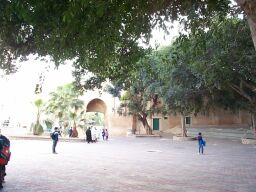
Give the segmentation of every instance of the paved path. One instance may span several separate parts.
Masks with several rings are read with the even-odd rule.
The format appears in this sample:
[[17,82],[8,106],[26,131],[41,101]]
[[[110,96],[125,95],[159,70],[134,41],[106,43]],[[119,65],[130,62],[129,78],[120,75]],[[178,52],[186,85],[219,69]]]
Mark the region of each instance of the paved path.
[[59,142],[57,148],[58,155],[51,154],[51,141],[19,140],[11,140],[12,158],[10,162],[7,166],[7,176],[2,191],[11,192],[256,192],[256,146],[250,145],[243,145],[238,141],[211,140],[207,140],[206,155],[197,155],[197,145],[196,141],[174,141],[169,139],[153,138],[114,138],[107,142],[102,142],[91,144],[72,142]]

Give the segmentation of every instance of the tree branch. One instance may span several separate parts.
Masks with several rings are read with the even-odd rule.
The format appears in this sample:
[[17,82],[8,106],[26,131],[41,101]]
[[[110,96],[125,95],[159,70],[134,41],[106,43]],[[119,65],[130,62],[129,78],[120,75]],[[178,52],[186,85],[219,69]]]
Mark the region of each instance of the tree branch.
[[240,82],[240,86],[238,86],[234,84],[231,83],[229,86],[235,91],[243,97],[247,99],[248,101],[252,103],[253,101],[251,97],[244,91],[243,92],[242,86],[242,82]]

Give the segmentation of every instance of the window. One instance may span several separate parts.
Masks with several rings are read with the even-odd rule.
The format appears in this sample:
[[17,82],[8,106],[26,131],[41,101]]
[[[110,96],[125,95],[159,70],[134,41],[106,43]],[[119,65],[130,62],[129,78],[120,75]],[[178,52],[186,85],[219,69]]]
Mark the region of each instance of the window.
[[186,116],[188,117],[185,117],[185,124],[186,124],[190,125],[192,121],[192,118],[190,116]]

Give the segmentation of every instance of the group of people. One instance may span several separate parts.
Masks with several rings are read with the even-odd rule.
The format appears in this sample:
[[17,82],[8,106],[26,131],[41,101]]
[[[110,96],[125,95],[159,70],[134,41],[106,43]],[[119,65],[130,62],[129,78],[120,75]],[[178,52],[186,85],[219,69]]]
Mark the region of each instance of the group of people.
[[107,129],[103,129],[102,132],[102,139],[107,141],[109,136],[108,130]]
[[[0,159],[0,188],[4,188],[3,187],[2,183],[4,182],[4,178],[6,175],[5,167],[7,164],[10,158],[10,154],[12,154],[8,151],[9,153],[7,154],[1,154],[1,158],[5,155],[6,155],[6,158],[3,160]],[[61,133],[58,127],[55,127],[53,132],[51,133],[51,137],[53,141],[52,149],[52,153],[57,155],[56,148],[59,138],[60,135],[61,137]],[[0,130],[0,152],[7,151],[7,148],[9,149],[10,145],[10,142],[8,138],[1,134],[1,128]],[[203,138],[201,133],[199,132],[197,137],[195,138],[198,140],[199,154],[204,154],[204,147],[206,144],[205,140]],[[86,131],[86,139],[88,143],[92,142],[96,142],[98,140],[93,140],[92,136],[91,127],[89,127]],[[103,141],[104,140],[108,140],[108,130],[106,129],[102,129],[102,133],[101,131]]]
[[[100,137],[99,135],[100,133],[97,129],[96,127],[90,127],[86,130],[85,135],[86,133],[86,139],[87,143],[97,142]],[[108,135],[109,137],[108,130],[104,128],[103,128],[101,133],[103,141],[104,140],[108,140]]]
[[[99,138],[99,136],[97,136],[97,129],[94,127],[89,127],[86,131],[86,139],[87,143],[97,142],[97,141]],[[53,132],[51,134],[51,138],[53,142],[52,147],[52,152],[53,154],[57,154],[56,149],[57,144],[59,140],[59,136],[61,136],[61,133],[58,127],[55,127]],[[103,128],[101,133],[102,137],[102,139],[107,141],[109,136],[108,131],[108,130]],[[71,137],[72,133],[72,128],[70,128],[69,131],[69,137]]]
[[[86,131],[86,139],[87,143],[89,143],[98,142],[96,141],[100,138],[97,135],[97,129],[95,128],[89,127]],[[52,153],[55,154],[57,154],[56,149],[57,144],[59,139],[59,137],[61,134],[61,133],[58,128],[59,127],[55,127],[53,133],[51,133],[51,137],[53,141],[52,149]],[[198,141],[198,153],[200,154],[204,154],[204,147],[206,144],[206,143],[202,136],[201,132],[199,132],[197,137],[196,138]],[[106,140],[107,141],[109,136],[108,131],[108,129],[103,128],[101,133],[102,137],[102,140]],[[69,137],[71,135],[72,133],[69,133]],[[1,140],[1,135],[0,138]]]
[[[98,138],[99,139],[97,135],[97,129],[95,128],[89,127],[86,131],[86,139],[87,143],[90,143],[97,142]],[[55,127],[53,132],[51,133],[51,137],[53,141],[52,149],[52,153],[57,155],[56,148],[59,138],[60,135],[61,137],[61,133],[57,126]],[[206,144],[206,143],[202,136],[201,132],[199,132],[197,137],[196,138],[198,141],[198,153],[200,154],[204,154],[204,147]],[[109,136],[108,129],[103,128],[101,133],[102,137],[102,140],[106,140],[107,141]],[[1,137],[3,137],[0,131],[0,140],[1,142]],[[0,146],[1,148],[1,144]]]

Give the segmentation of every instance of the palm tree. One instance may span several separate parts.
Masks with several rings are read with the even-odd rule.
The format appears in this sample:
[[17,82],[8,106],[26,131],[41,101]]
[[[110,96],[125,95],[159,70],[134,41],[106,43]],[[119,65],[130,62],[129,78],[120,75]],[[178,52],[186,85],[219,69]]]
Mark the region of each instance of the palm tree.
[[76,99],[74,99],[70,101],[70,107],[69,116],[71,119],[73,123],[72,132],[71,138],[72,137],[76,137],[78,136],[77,127],[77,121],[81,121],[79,120],[84,119],[82,117],[84,113],[83,106],[84,106],[84,102],[82,100]]
[[77,120],[78,122],[82,115],[78,115],[83,111],[84,103],[84,102],[78,98],[81,94],[73,88],[75,87],[71,84],[68,84],[63,86],[56,88],[58,89],[54,92],[50,93],[50,98],[47,103],[45,111],[48,113],[46,114],[52,114],[56,120],[57,118],[59,122],[64,122],[64,128],[67,128],[69,120],[71,120],[73,124],[73,132],[72,136],[77,138],[78,134],[76,129]]
[[43,133],[43,128],[41,124],[40,123],[41,108],[43,104],[43,100],[41,99],[36,99],[34,103],[37,108],[37,114],[36,123],[34,124],[32,124],[33,132],[34,135],[39,135]]

